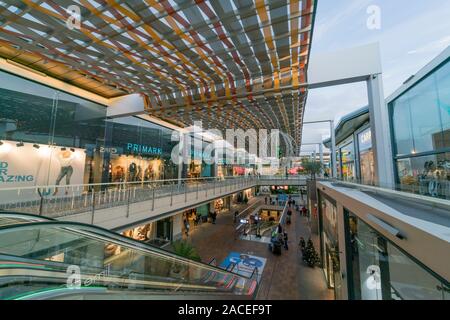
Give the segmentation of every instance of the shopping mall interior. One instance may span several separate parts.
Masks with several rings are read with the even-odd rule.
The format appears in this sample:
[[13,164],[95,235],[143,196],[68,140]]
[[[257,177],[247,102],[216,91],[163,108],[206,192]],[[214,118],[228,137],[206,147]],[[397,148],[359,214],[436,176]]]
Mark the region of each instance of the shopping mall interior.
[[[253,0],[205,1],[183,0],[145,1],[64,0],[59,1],[3,0],[0,9],[0,300],[432,300],[450,300],[450,41],[425,37],[420,49],[401,52],[400,45],[409,38],[402,31],[404,21],[420,21],[442,14],[413,1],[405,18],[387,1],[348,1],[346,5],[326,0]],[[388,42],[397,31],[398,47]]]

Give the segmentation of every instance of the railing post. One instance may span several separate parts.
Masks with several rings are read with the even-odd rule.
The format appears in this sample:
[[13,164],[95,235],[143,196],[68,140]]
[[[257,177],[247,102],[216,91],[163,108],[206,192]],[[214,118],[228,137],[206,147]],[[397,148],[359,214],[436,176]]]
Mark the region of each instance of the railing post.
[[187,184],[185,180],[184,185],[184,190],[185,200],[185,204],[187,201]]
[[199,189],[199,183],[197,183],[196,195],[196,199],[198,199]]
[[172,184],[171,191],[171,193],[170,206],[174,205],[173,204],[173,199],[174,185],[176,184]]
[[131,192],[131,188],[128,188],[127,191],[127,212],[126,217],[129,218],[130,210],[130,204]]
[[95,208],[95,189],[92,189],[92,210],[91,223],[93,226],[94,222]]
[[152,191],[152,211],[154,211],[155,203],[155,186],[153,186]]

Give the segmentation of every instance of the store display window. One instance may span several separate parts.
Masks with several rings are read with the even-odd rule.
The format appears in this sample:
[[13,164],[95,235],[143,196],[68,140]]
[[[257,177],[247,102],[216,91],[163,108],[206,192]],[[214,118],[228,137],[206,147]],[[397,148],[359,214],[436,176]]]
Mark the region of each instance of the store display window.
[[335,296],[338,299],[341,293],[342,279],[340,271],[340,266],[337,221],[337,208],[334,200],[333,200],[321,192],[319,194],[319,210],[320,246],[322,266],[324,271],[329,288],[334,288]]
[[374,156],[372,145],[371,131],[369,127],[361,132],[357,135],[358,139],[359,158],[360,166],[360,175],[361,183],[370,185],[374,183],[375,179]]
[[340,159],[341,167],[340,167],[342,179],[348,181],[354,180],[356,178],[355,165],[355,160],[354,145],[353,141],[340,148]]

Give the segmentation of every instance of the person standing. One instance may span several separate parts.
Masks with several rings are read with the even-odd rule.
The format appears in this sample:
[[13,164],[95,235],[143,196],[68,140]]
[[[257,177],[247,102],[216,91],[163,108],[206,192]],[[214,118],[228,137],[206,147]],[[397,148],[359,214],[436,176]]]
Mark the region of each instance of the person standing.
[[265,199],[265,203],[267,206],[268,199],[266,195]]
[[302,207],[301,211],[303,216],[306,216],[306,211],[307,211],[305,206],[302,206]]
[[284,247],[287,251],[288,249],[288,236],[287,232],[284,232],[283,235],[283,239]]
[[239,213],[237,210],[234,212],[234,219],[233,220],[235,224],[237,221],[237,217]]
[[189,222],[187,218],[184,219],[185,231],[186,237],[190,236],[189,235],[189,231],[190,227]]

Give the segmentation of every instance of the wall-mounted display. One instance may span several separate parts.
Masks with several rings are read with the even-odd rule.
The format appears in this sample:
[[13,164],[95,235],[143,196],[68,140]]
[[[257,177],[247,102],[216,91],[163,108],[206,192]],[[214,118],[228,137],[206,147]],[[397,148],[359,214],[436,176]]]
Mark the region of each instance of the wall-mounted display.
[[[83,184],[85,175],[86,155],[83,149],[62,147],[3,140],[3,144],[0,147],[0,188],[12,188],[42,186],[61,186],[60,188],[55,187],[53,191],[53,195],[68,193],[66,189],[62,187],[65,185]],[[4,201],[12,201],[10,197]]]

